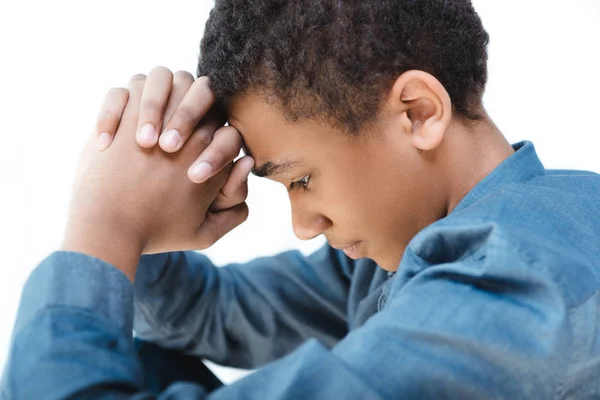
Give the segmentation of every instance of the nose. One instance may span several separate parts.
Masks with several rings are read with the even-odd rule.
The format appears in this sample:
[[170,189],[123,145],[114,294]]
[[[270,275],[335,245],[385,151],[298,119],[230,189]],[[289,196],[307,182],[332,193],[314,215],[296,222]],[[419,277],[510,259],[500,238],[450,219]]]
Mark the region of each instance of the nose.
[[292,209],[292,222],[295,235],[301,240],[309,240],[314,238],[321,234],[331,226],[332,222],[326,217],[318,213],[302,211],[298,209]]

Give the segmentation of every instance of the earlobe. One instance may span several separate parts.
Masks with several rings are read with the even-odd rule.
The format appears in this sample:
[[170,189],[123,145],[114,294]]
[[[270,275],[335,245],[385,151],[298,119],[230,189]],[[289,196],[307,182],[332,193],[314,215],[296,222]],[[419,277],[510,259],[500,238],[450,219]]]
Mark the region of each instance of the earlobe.
[[441,144],[452,119],[451,100],[445,88],[435,77],[423,71],[412,70],[406,72],[399,77],[394,84],[390,94],[390,101],[397,103],[398,110],[405,113],[410,125],[411,143],[420,150],[433,150]]

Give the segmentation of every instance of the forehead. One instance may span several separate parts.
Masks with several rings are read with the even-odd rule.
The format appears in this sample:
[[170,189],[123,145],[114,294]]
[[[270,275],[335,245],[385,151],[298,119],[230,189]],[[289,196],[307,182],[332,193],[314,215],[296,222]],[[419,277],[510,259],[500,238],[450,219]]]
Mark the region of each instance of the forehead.
[[380,140],[375,139],[380,135],[372,135],[371,130],[364,130],[358,135],[352,136],[328,123],[321,120],[303,119],[293,122],[287,120],[284,113],[278,107],[267,102],[263,97],[256,95],[247,95],[232,102],[229,109],[229,123],[241,132],[246,153],[254,158],[256,167],[279,165],[287,165],[279,175],[294,179],[300,169],[304,174],[309,168],[314,171],[336,165],[345,165],[369,162],[372,155],[382,151]]
[[298,160],[300,154],[311,148],[315,150],[324,146],[331,145],[332,136],[331,132],[332,128],[325,124],[314,121],[306,120],[291,122],[286,119],[284,114],[277,106],[270,104],[261,96],[250,94],[234,100],[229,109],[229,124],[235,127],[242,135],[247,152],[255,158],[257,166],[269,161]]

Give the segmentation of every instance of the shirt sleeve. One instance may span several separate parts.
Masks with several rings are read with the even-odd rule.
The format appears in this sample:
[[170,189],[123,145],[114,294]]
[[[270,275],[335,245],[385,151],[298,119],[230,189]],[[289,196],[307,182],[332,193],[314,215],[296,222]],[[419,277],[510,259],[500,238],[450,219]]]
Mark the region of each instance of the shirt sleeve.
[[245,264],[231,264],[217,269],[205,255],[191,251],[142,256],[135,281],[134,329],[138,337],[171,349],[176,349],[208,359],[222,365],[250,369],[256,368],[290,353],[308,339],[315,338],[328,347],[332,347],[348,333],[347,314],[350,279],[354,261],[327,245],[308,257],[297,251],[290,251],[271,257],[259,258]]
[[[233,384],[207,395],[199,386],[187,383],[174,384],[158,399],[315,399],[409,399],[554,398],[572,347],[566,307],[556,285],[543,270],[530,268],[523,258],[507,250],[492,249],[478,251],[454,261],[423,266],[422,260],[409,251],[405,258],[423,267],[398,273],[383,310],[329,350],[313,338],[284,358]],[[132,350],[131,332],[133,289],[123,274],[110,265],[85,255],[59,252],[44,261],[31,276],[24,289],[2,388],[12,398],[156,398],[151,394],[139,393],[142,378],[139,364]]]

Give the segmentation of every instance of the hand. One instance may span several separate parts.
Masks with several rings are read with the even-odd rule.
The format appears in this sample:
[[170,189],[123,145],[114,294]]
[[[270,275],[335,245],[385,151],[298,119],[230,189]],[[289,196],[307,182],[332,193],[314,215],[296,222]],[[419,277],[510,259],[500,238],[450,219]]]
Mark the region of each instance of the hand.
[[[163,150],[173,153],[181,150],[189,139],[195,127],[202,123],[206,113],[216,101],[205,76],[195,80],[189,72],[179,71],[174,74],[165,67],[155,67],[145,80],[140,107],[136,138],[139,145],[145,148],[153,148],[157,143],[158,133],[164,125],[165,131],[158,142]],[[202,141],[208,146],[188,169],[188,176],[192,182],[201,183],[218,173],[239,155],[244,140],[234,127],[222,127],[217,130],[206,130],[200,131]],[[251,156],[244,156],[236,161],[227,181],[209,208],[211,212],[223,211],[245,202],[248,194],[247,178],[255,163]],[[109,94],[99,115],[96,129],[98,133],[100,150],[110,147],[119,125],[127,101],[128,93],[121,89]],[[168,131],[175,131],[182,136],[178,145],[169,147]],[[205,167],[199,169],[206,171],[203,177],[195,173],[198,164],[208,163],[210,171]]]
[[145,150],[136,144],[135,137],[145,80],[144,75],[137,75],[129,82],[129,90],[115,89],[110,91],[103,109],[109,109],[112,104],[127,104],[120,114],[120,123],[111,147],[101,152],[97,151],[97,137],[91,137],[82,156],[82,161],[75,185],[62,249],[82,252],[102,259],[120,268],[132,281],[140,254],[180,250],[203,249],[208,247],[247,218],[247,205],[243,202],[220,212],[208,212],[209,205],[215,200],[232,169],[231,163],[209,180],[201,184],[194,184],[185,177],[188,166],[206,147],[206,137],[210,137],[221,124],[215,110],[211,109],[202,123],[190,138],[185,148],[175,154],[168,154],[157,148]]
[[[145,148],[152,148],[158,143],[163,150],[170,153],[176,152],[181,149],[189,139],[195,126],[200,122],[215,100],[206,77],[200,77],[195,82],[192,75],[182,70],[174,74],[164,67],[157,67],[151,71],[146,81],[142,97],[136,138],[139,145]],[[242,137],[234,127],[224,127],[203,138],[208,144],[207,148],[188,170],[188,176],[192,182],[201,183],[217,173],[239,155],[243,142]],[[247,176],[254,164],[254,160],[247,156],[239,159],[235,164],[229,179],[210,210],[223,210],[244,201],[247,196]],[[101,150],[109,147],[117,130],[126,100],[116,97],[113,101],[106,103],[106,107],[99,116],[97,128]],[[159,141],[157,133],[165,126]]]

